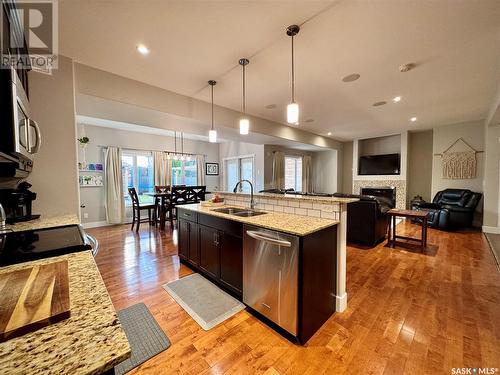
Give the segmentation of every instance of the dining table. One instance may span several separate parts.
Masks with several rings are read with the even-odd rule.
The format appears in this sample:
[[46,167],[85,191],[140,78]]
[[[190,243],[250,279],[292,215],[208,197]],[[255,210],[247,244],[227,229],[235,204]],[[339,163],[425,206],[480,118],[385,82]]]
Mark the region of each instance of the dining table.
[[155,198],[155,203],[157,198],[161,199],[160,200],[160,213],[159,217],[160,221],[160,229],[162,230],[166,229],[165,228],[167,209],[167,199],[168,201],[172,193],[169,191],[165,191],[163,192],[156,192],[144,193],[144,195],[150,196],[154,198]]

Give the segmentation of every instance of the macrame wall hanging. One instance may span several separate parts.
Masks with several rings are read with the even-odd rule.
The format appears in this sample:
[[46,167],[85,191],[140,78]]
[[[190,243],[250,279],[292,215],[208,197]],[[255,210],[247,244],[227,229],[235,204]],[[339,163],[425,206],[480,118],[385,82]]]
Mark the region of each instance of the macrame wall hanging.
[[[442,157],[442,177],[445,179],[472,179],[476,177],[477,165],[476,153],[481,153],[484,151],[477,151],[468,143],[463,138],[459,138],[454,142],[441,154],[434,154]],[[463,143],[469,150],[456,152],[450,150],[459,142]]]

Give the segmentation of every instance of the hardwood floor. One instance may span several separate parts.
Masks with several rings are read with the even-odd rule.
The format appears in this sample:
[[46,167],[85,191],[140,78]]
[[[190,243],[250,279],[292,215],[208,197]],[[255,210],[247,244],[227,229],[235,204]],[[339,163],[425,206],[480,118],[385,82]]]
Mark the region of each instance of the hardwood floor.
[[[431,247],[426,253],[401,249],[391,250],[382,244],[373,249],[348,248],[347,265],[348,310],[337,313],[302,347],[292,344],[244,310],[210,331],[203,331],[197,324],[160,286],[165,283],[191,273],[190,269],[179,263],[174,235],[168,230],[164,233],[143,225],[139,233],[131,231],[128,225],[90,229],[100,242],[101,248],[96,260],[115,307],[121,309],[138,302],[146,304],[172,342],[171,348],[137,368],[131,374],[332,374],[441,374],[450,374],[455,367],[500,367],[500,276],[485,237],[479,232],[449,233],[429,229],[428,240]],[[398,231],[405,235],[419,236],[420,227],[410,224],[399,224]]]

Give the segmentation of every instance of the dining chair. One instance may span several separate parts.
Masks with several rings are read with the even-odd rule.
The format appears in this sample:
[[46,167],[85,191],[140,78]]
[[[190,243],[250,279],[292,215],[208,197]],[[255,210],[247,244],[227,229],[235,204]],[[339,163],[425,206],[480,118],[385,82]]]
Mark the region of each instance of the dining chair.
[[187,204],[198,203],[205,200],[206,190],[206,186],[173,186],[172,188],[170,200],[170,209],[169,216],[171,228],[175,227],[174,226],[172,221],[177,219],[177,213],[176,206]]
[[[155,226],[159,221],[159,220],[161,213],[161,203],[162,201],[160,197],[155,197]],[[168,192],[172,189],[170,185],[159,185],[154,187],[155,194],[156,193],[161,193]],[[168,214],[169,211],[168,207],[170,204],[170,199],[165,200],[165,209]]]
[[[138,195],[136,190],[133,186],[132,188],[128,188],[128,192],[131,198],[132,202],[133,217],[133,221],[131,229],[133,230],[135,225],[137,224],[136,231],[138,231],[141,222],[147,222],[151,225],[153,222],[154,217],[152,217],[152,211],[155,217],[154,209],[155,211],[155,204],[147,203],[140,203]],[[141,219],[141,210],[148,210],[148,218]]]

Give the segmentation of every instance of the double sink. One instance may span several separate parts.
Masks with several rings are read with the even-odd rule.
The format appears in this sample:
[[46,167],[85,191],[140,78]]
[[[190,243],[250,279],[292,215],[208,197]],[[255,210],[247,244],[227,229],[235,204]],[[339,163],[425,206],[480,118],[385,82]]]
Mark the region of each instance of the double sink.
[[240,217],[251,217],[266,214],[266,212],[252,210],[252,209],[237,208],[231,207],[224,207],[226,208],[221,208],[212,210],[212,211],[220,213],[227,214]]

